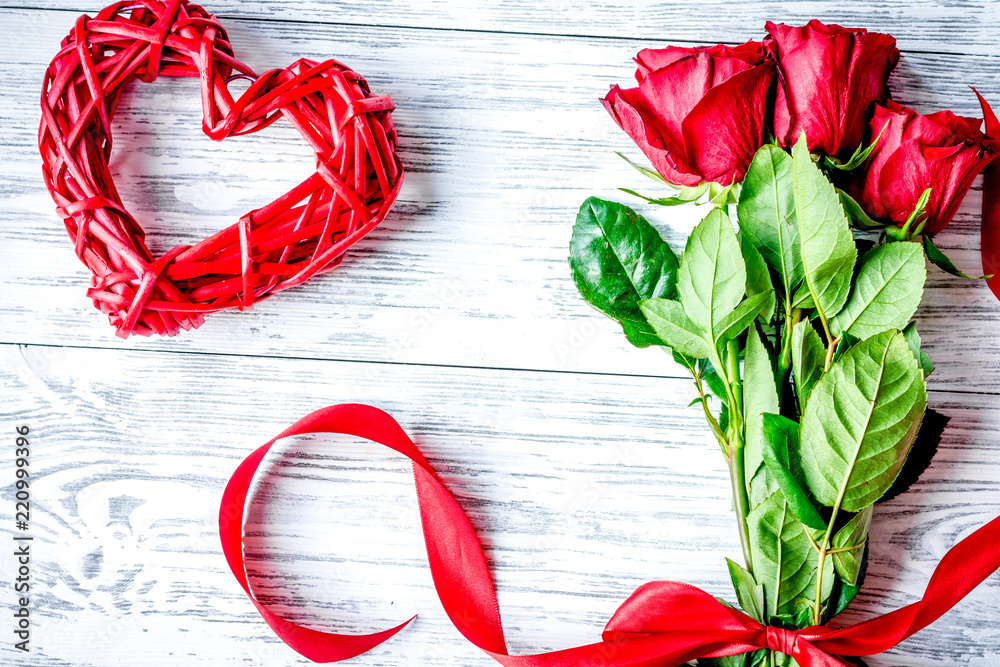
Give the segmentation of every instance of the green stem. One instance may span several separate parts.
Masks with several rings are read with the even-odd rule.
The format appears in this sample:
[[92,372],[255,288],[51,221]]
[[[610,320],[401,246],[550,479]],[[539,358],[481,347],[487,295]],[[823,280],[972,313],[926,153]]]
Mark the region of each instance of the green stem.
[[[695,379],[707,420],[718,438],[729,466],[735,502],[738,514],[738,526],[747,572],[753,573],[746,518],[748,514],[749,501],[747,497],[743,451],[742,414],[742,394],[739,382],[738,351],[734,342],[732,348],[727,348],[732,358],[734,349],[736,354],[735,373],[736,383],[731,383],[727,372],[716,349],[712,359],[717,372],[724,383],[731,408],[731,424],[738,424],[739,428],[732,430],[733,440],[729,442],[714,417],[708,409],[705,395],[700,380],[700,375],[695,367],[685,358],[684,362]],[[737,404],[736,394],[740,394],[740,403]],[[729,365],[730,372],[734,366]]]
[[863,547],[863,543],[861,544],[856,544],[849,547],[845,547],[827,550],[827,555],[834,555],[839,553],[843,553],[853,551]]
[[828,554],[828,550],[832,533],[846,489],[846,484],[839,494],[836,502],[833,508],[826,531],[821,542],[818,555],[818,562],[817,581],[813,613],[813,625],[822,625],[822,614],[821,610],[822,596],[822,587],[824,572],[825,559]]
[[730,445],[728,458],[733,489],[734,499],[738,515],[738,526],[747,570],[752,576],[753,570],[752,553],[750,547],[747,520],[749,512],[749,503],[745,467],[743,407],[743,396],[739,362],[739,350],[736,340],[730,340],[727,344],[727,384],[731,400],[730,418],[733,423],[733,440]]
[[[730,431],[732,431],[732,424],[736,423],[738,415],[736,413],[736,403],[729,375],[727,371],[728,366],[724,364],[714,344],[712,347],[712,356],[711,361],[715,369],[717,374],[722,381],[724,385],[731,414],[730,417]],[[737,381],[739,376],[737,374]]]
[[738,516],[737,520],[740,539],[747,571],[753,576],[753,561],[750,546],[747,521],[749,501],[746,490],[744,456],[742,438],[740,435],[738,441],[730,447],[730,454],[728,458],[734,497]]
[[728,442],[725,435],[722,430],[720,425],[708,407],[707,397],[702,386],[700,374],[696,372],[694,374],[695,383],[701,398],[701,402],[706,419],[720,444],[724,456],[728,456]]
[[840,337],[836,337],[838,338],[829,339],[829,345],[828,345],[824,368],[824,372],[828,371],[832,362],[833,356],[835,352],[836,348],[840,341]]
[[739,363],[739,350],[736,340],[730,340],[727,344],[727,353],[728,379],[731,391],[733,402],[733,414],[737,428],[737,432],[742,436],[743,430],[743,400],[742,384]]
[[821,604],[823,573],[826,555],[827,540],[824,538],[823,544],[818,554],[819,561],[817,576],[817,583],[813,613],[813,625],[822,625],[821,614],[822,616]]
[[785,301],[784,331],[781,341],[781,348],[779,358],[779,367],[782,377],[786,374],[791,366],[791,349],[792,329],[793,325],[792,318],[792,310],[789,302]]
[[679,355],[682,362],[692,375],[696,387],[700,397],[703,410],[706,420],[720,444],[724,456],[728,457],[728,442],[725,435],[722,430],[720,425],[708,407],[708,398],[704,390],[701,379],[701,375],[697,369],[697,363],[692,364],[688,358],[682,355]]
[[833,337],[831,329],[827,318],[824,312],[817,306],[817,312],[819,315],[820,319],[824,332],[825,337],[828,342],[832,343]]

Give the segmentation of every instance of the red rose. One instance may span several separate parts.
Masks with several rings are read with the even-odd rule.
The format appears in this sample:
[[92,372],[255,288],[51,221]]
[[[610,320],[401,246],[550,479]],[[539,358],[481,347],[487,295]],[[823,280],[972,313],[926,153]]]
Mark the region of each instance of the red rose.
[[769,37],[764,43],[777,60],[779,83],[775,111],[775,134],[782,145],[789,148],[805,130],[809,150],[832,156],[848,157],[861,143],[866,124],[867,114],[873,102],[884,103],[888,98],[887,80],[900,55],[892,36],[859,29],[849,29],[812,20],[805,27],[793,27],[766,22]]
[[749,42],[738,47],[716,46],[692,48],[672,47],[656,50],[643,50],[636,58],[638,87],[624,90],[615,85],[602,102],[617,123],[639,146],[663,178],[675,185],[690,186],[709,181],[726,185],[741,180],[756,150],[763,144],[768,92],[773,75],[773,67],[760,43]]
[[[897,223],[905,223],[925,189],[932,188],[926,208],[925,234],[933,235],[950,222],[975,177],[997,154],[998,143],[980,131],[981,119],[958,116],[947,110],[924,116],[890,101],[884,107],[878,105],[870,125],[872,139],[880,136],[869,159],[863,177],[847,188],[871,217]],[[987,103],[980,97],[984,115],[988,118],[994,117]]]

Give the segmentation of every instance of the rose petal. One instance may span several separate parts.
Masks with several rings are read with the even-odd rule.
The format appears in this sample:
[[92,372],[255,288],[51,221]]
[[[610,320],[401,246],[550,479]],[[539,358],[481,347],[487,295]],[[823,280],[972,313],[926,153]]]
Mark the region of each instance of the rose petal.
[[950,111],[944,110],[924,117],[939,125],[945,127],[952,133],[967,139],[977,139],[984,136],[980,130],[983,122],[982,119],[976,118],[959,116]]
[[866,115],[873,102],[885,102],[888,96],[887,79],[899,56],[894,39],[888,35],[824,25],[815,20],[802,27],[767,24],[770,40],[765,40],[767,48],[778,59],[780,87],[775,114],[775,127],[778,138],[786,146],[792,145],[805,130],[810,148],[829,155],[845,157],[860,145],[866,126]]
[[643,79],[639,86],[641,100],[640,105],[644,114],[655,119],[658,124],[669,129],[674,137],[682,137],[681,125],[684,119],[712,87],[720,84],[740,72],[748,70],[751,66],[736,58],[715,58],[706,53],[699,53],[677,61],[670,65],[652,72]]
[[684,142],[689,162],[695,170],[702,174],[705,180],[727,185],[742,179],[757,149],[762,145],[768,93],[773,75],[773,66],[767,63],[737,74],[709,91],[684,120],[682,125]]
[[957,154],[964,147],[961,144],[947,147],[927,146],[918,141],[920,152],[923,158],[928,161],[934,161],[947,159]]
[[906,142],[886,161],[881,173],[878,187],[880,198],[886,209],[888,219],[898,223],[905,222],[924,190],[931,188],[931,194],[926,208],[927,220],[924,231],[930,235],[935,234],[951,221],[975,177],[993,157],[984,155],[982,147],[965,144],[951,147],[951,154],[942,159],[927,159],[926,152],[928,148],[915,139]]
[[987,101],[973,86],[972,89],[978,98],[983,112],[986,125],[986,135],[995,141],[1000,141],[1000,122]]
[[636,75],[637,82],[641,82],[649,73],[670,65],[679,60],[694,54],[694,50],[690,48],[673,46],[669,46],[662,49],[644,49],[638,53],[634,60],[638,68]]
[[683,58],[700,53],[713,57],[730,58],[736,58],[749,65],[757,65],[764,57],[765,53],[762,43],[751,40],[741,45],[733,47],[721,44],[709,46],[689,47],[670,46],[660,49],[645,49],[639,52],[635,59],[638,69],[636,76],[637,81],[641,82],[649,73],[668,66]]
[[605,106],[619,125],[640,148],[660,175],[669,182],[678,185],[696,185],[701,182],[700,175],[691,172],[684,162],[685,151],[667,132],[661,132],[654,119],[645,118],[640,110],[631,104],[629,98],[630,94],[634,96],[637,89],[623,90],[615,86],[603,101]]

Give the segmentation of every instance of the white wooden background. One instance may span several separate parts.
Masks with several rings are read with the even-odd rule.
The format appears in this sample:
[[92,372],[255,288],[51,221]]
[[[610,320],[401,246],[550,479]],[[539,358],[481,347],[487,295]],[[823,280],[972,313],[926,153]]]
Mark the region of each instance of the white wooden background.
[[[893,32],[904,55],[891,83],[897,100],[927,113],[942,108],[979,115],[969,83],[1000,106],[1000,4],[994,0],[884,0],[873,5],[829,0],[755,2],[522,0],[220,0],[207,8],[225,19],[238,54],[260,72],[302,57],[343,59],[394,100],[407,181],[395,211],[335,272],[241,312],[212,315],[201,329],[170,339],[120,339],[84,295],[90,275],[77,260],[43,185],[35,143],[42,72],[80,12],[96,13],[100,5],[58,0],[13,0],[0,9],[0,460],[1,531],[13,532],[14,427],[30,425],[33,513],[32,653],[13,650],[14,558],[0,549],[0,663],[24,665],[309,665],[271,634],[229,573],[219,548],[215,517],[224,482],[246,453],[313,408],[340,402],[366,402],[389,410],[414,437],[464,505],[488,550],[511,651],[525,653],[593,642],[614,609],[637,585],[652,579],[677,579],[731,598],[723,556],[739,557],[723,461],[690,399],[690,383],[662,351],[630,349],[616,325],[588,308],[575,292],[565,258],[575,209],[589,193],[617,198],[616,186],[651,187],[612,153],[642,156],[597,103],[610,84],[630,82],[636,50],[666,43],[739,42],[762,35],[765,19],[801,24],[811,18]],[[453,629],[436,599],[426,567],[408,464],[368,443],[317,437],[284,442],[264,465],[272,476],[257,485],[246,528],[253,589],[289,617],[321,629],[363,633],[421,614],[408,629],[351,665],[493,665]],[[937,370],[930,380],[930,405],[953,418],[933,463],[913,489],[876,509],[868,580],[849,616],[856,620],[914,601],[946,549],[1000,512],[1000,305],[982,284],[960,283],[932,268],[918,321]],[[287,125],[217,145],[201,135],[196,81],[163,80],[130,88],[116,123],[115,169],[126,204],[147,229],[154,252],[204,237],[288,188],[309,170],[310,152]],[[871,666],[1000,665],[1000,576],[995,575],[940,622],[871,662]],[[981,181],[977,181],[956,219],[939,240],[961,267],[977,271]],[[679,249],[699,211],[644,210]]]

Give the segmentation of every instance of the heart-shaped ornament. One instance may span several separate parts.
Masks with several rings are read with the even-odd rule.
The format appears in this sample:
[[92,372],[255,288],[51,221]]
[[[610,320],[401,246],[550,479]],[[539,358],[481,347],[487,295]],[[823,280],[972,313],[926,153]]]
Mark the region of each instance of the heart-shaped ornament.
[[[390,114],[394,107],[388,96],[373,96],[364,78],[333,59],[320,63],[301,59],[286,68],[257,75],[236,57],[223,27],[213,15],[185,0],[144,0],[110,4],[94,18],[81,16],[47,69],[42,90],[39,141],[45,180],[81,261],[94,273],[88,296],[108,316],[118,335],[169,335],[201,325],[205,314],[231,308],[247,309],[257,301],[335,267],[349,248],[383,220],[397,197],[403,175]],[[123,88],[134,79],[152,82],[159,74],[200,78],[204,133],[216,140],[262,130],[284,115],[316,153],[316,169],[308,178],[272,202],[243,216],[237,223],[192,246],[178,246],[155,259],[145,244],[143,230],[122,204],[108,166],[112,148],[111,122]],[[236,100],[226,86],[235,77],[253,82]]]

